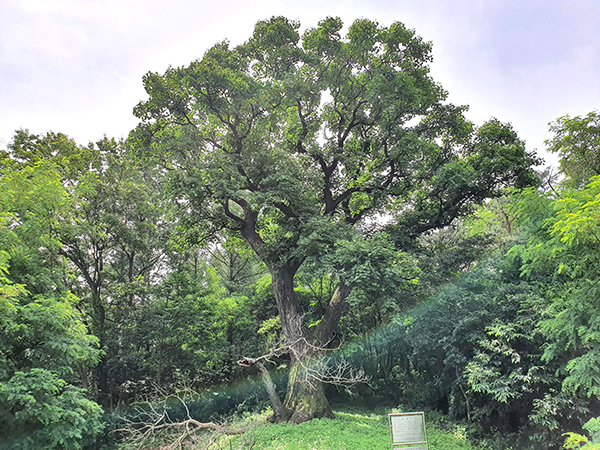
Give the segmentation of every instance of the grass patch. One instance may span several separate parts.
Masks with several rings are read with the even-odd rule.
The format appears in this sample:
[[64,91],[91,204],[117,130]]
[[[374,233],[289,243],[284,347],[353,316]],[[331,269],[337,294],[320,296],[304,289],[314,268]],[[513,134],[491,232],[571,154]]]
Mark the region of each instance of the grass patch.
[[[261,424],[245,435],[231,438],[221,444],[223,449],[246,450],[390,450],[390,434],[387,414],[393,411],[383,410],[369,411],[364,409],[335,410],[336,420],[326,419],[315,420],[298,425],[282,424]],[[464,429],[460,426],[440,421],[440,417],[436,415],[431,422],[425,414],[428,441],[430,450],[484,450],[484,447],[477,446],[468,441]]]

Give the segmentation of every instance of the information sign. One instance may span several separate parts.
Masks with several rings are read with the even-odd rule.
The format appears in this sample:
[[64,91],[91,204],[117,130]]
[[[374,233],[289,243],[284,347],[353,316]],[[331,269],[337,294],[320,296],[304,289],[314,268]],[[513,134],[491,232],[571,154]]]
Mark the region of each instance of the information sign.
[[397,413],[389,414],[390,427],[392,444],[392,449],[413,450],[428,450],[424,417],[424,412],[413,412],[411,413]]

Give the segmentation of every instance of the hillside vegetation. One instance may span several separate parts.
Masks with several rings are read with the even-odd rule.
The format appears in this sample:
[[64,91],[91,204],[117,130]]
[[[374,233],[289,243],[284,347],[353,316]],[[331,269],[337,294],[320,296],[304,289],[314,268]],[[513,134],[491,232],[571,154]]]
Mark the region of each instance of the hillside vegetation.
[[429,413],[431,449],[475,448],[474,441],[493,450],[560,449],[568,436],[568,449],[597,447],[600,402],[600,114],[560,118],[551,124],[548,149],[561,157],[559,173],[535,171],[542,161],[527,148],[511,125],[494,119],[475,125],[464,117],[465,107],[447,103],[447,92],[430,77],[431,45],[398,21],[388,27],[361,18],[345,29],[340,19],[329,17],[300,34],[300,24],[281,16],[259,22],[248,41],[235,47],[221,41],[191,64],[144,76],[147,97],[134,109],[141,122],[123,141],[108,138],[83,146],[61,133],[34,134],[20,129],[0,156],[0,450],[105,450],[128,447],[127,437],[138,433],[137,448],[184,445],[157,432],[186,428],[185,445],[198,447],[195,430],[216,431],[214,445],[233,427],[219,425],[224,419],[271,409],[273,424],[221,443],[223,448],[387,449],[389,434],[385,413],[347,410],[350,404],[387,405]]

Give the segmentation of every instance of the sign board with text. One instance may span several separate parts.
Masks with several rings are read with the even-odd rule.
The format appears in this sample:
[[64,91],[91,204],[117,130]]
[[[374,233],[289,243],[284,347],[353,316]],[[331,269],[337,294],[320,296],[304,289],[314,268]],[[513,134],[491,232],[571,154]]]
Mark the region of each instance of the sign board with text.
[[409,413],[395,413],[389,414],[390,430],[391,435],[392,449],[411,450],[428,450],[425,426],[424,412],[411,412]]

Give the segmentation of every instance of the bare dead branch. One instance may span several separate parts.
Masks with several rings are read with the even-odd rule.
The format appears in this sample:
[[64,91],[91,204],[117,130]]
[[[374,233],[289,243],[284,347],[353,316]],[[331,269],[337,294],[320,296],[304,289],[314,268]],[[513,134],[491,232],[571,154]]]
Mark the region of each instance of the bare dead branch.
[[271,378],[262,362],[266,361],[274,364],[273,359],[280,357],[285,354],[290,354],[295,363],[299,365],[301,377],[297,380],[307,383],[314,389],[313,383],[318,382],[348,387],[361,383],[368,383],[372,377],[366,375],[363,369],[355,367],[346,360],[327,355],[339,348],[327,348],[328,343],[323,346],[316,346],[305,338],[300,338],[293,342],[281,345],[256,358],[245,357],[238,361],[238,364],[244,367],[257,366],[261,372],[262,377],[270,397],[272,406],[276,416],[281,411],[284,416],[286,412],[278,398],[273,399],[274,390],[272,386]]
[[[159,445],[162,450],[182,449],[203,442],[204,448],[209,449],[215,445],[221,436],[244,434],[252,427],[233,428],[224,424],[217,424],[213,422],[204,423],[192,418],[188,406],[188,401],[195,393],[187,387],[174,394],[167,394],[162,388],[156,387],[154,391],[145,396],[144,400],[136,404],[134,413],[122,418],[123,424],[115,432],[121,434],[127,443],[138,450],[154,445]],[[174,400],[180,402],[185,411],[186,417],[182,420],[173,419],[168,412],[173,408],[168,406]]]

